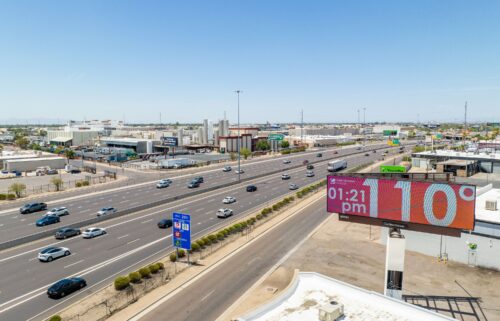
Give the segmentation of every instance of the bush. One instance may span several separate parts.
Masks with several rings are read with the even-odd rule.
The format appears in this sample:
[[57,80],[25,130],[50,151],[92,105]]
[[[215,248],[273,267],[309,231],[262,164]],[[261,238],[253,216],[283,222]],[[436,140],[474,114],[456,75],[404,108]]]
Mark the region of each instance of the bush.
[[194,242],[196,243],[192,243],[191,246],[191,250],[194,252],[196,252],[200,250],[200,245],[199,247],[198,243]]
[[216,243],[217,241],[217,236],[213,234],[209,234],[211,235],[208,235],[208,237],[211,243]]
[[292,196],[291,196],[288,198],[290,202],[292,202],[296,199]]
[[205,246],[207,246],[211,245],[212,242],[211,241],[208,237],[203,237],[202,240],[205,244]]
[[0,200],[6,200],[7,199],[7,195],[5,194],[0,194]]
[[59,315],[55,315],[51,317],[47,320],[50,321],[61,321],[62,319]]
[[152,264],[148,266],[148,268],[152,274],[154,274],[158,273],[159,269],[157,264]]
[[272,207],[272,210],[275,211],[279,210],[279,205],[278,204],[274,204]]
[[261,214],[257,214],[256,217],[257,220],[261,220],[263,217],[263,215]]
[[226,229],[229,231],[229,234],[233,234],[235,231],[235,230],[234,226],[230,226],[230,227]]
[[186,251],[182,249],[180,249],[179,248],[178,253],[179,258],[182,258],[186,256]]
[[12,200],[16,199],[16,195],[14,194],[7,194],[7,200]]
[[237,223],[233,225],[234,228],[236,232],[237,232],[241,231],[242,227],[240,223]]
[[150,269],[148,267],[144,267],[138,270],[140,271],[138,271],[140,274],[142,278],[149,278],[151,273]]
[[169,257],[171,262],[176,262],[177,258],[176,254],[175,253],[171,253]]
[[223,232],[225,236],[227,236],[231,233],[229,229],[227,228],[226,228],[221,232]]
[[158,270],[164,270],[165,268],[163,263],[161,262],[157,262],[156,265],[158,266]]
[[82,186],[89,186],[90,185],[90,181],[86,181],[88,180],[80,182],[82,183]]
[[115,289],[119,291],[124,289],[128,287],[130,283],[129,277],[127,276],[120,276],[115,279],[114,284]]
[[82,187],[82,182],[76,182],[75,185],[75,187],[80,188],[78,187]]
[[225,237],[223,232],[218,232],[216,235],[218,240],[223,240],[224,238]]
[[299,198],[299,199],[303,197],[303,193],[300,191],[296,193],[297,198]]
[[133,272],[129,273],[128,277],[130,282],[133,283],[139,283],[141,281],[141,277],[140,273],[136,272]]
[[204,243],[203,239],[200,239],[196,241],[196,243],[200,248],[201,250],[205,245],[205,241]]

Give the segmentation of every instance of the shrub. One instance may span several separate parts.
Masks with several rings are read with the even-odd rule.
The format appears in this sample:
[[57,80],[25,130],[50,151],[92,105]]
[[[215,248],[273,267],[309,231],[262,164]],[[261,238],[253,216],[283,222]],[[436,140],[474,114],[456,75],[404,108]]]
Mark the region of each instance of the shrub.
[[171,253],[169,257],[171,262],[176,262],[177,258],[176,254],[175,253]]
[[245,222],[241,222],[240,224],[243,230],[244,229],[247,227],[247,223]]
[[59,315],[55,315],[51,317],[47,320],[50,321],[61,321],[62,319]]
[[296,193],[297,198],[302,198],[303,197],[303,193],[300,191]]
[[209,234],[211,235],[208,235],[208,237],[211,242],[212,243],[216,243],[217,241],[217,236],[213,234]]
[[158,273],[159,269],[157,264],[152,264],[148,266],[148,268],[152,274],[154,274]]
[[203,237],[202,240],[205,244],[205,246],[207,246],[211,245],[212,242],[211,241],[208,237]]
[[246,222],[247,226],[254,224],[253,223],[252,219],[247,219]]
[[186,251],[182,249],[180,249],[179,248],[178,253],[179,258],[182,258],[186,256]]
[[235,228],[236,232],[237,232],[241,231],[242,227],[240,223],[237,223],[232,226]]
[[89,186],[90,185],[90,181],[82,181],[82,186]]
[[235,231],[234,226],[230,226],[229,228],[226,229],[229,231],[229,234],[233,234]]
[[194,242],[196,243],[192,243],[191,246],[191,248],[193,252],[196,252],[200,250],[200,245],[199,247],[198,243]]
[[165,268],[163,263],[161,262],[157,262],[156,265],[158,266],[158,270],[164,270]]
[[223,232],[218,232],[216,235],[218,240],[223,240],[224,238],[225,237]]
[[224,235],[226,236],[230,234],[231,233],[229,229],[227,228],[223,230]]
[[16,195],[14,194],[7,194],[7,200],[12,200],[16,199]]
[[128,277],[131,283],[139,283],[141,281],[141,277],[140,273],[136,272],[132,272],[130,273],[129,273]]
[[272,210],[275,211],[279,210],[279,205],[278,204],[274,204],[272,207]]
[[124,289],[128,287],[130,282],[128,276],[120,276],[115,279],[114,284],[115,289],[119,291]]
[[256,217],[257,220],[261,220],[263,217],[263,215],[261,214],[257,214]]
[[151,273],[150,269],[148,267],[144,267],[138,270],[140,271],[138,271],[140,274],[142,278],[149,278]]
[[296,199],[292,196],[291,196],[288,198],[290,202],[292,202]]
[[75,185],[75,187],[80,188],[78,187],[82,187],[82,182],[76,182]]
[[5,194],[0,194],[0,200],[6,200],[7,199],[7,195]]
[[204,243],[203,239],[200,239],[196,241],[196,245],[197,243],[198,245],[200,248],[200,249],[204,247],[205,245],[205,241]]

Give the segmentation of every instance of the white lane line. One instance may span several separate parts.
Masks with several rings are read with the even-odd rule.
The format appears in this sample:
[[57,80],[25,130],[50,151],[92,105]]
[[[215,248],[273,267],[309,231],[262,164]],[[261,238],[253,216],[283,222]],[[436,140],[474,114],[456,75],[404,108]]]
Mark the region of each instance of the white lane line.
[[128,202],[128,200],[123,200],[125,201],[120,201],[119,204],[122,204]]
[[137,239],[127,242],[127,245],[134,243],[140,240],[140,238],[137,238]]
[[195,211],[195,212],[199,212],[205,210],[205,208],[200,208],[196,210]]
[[33,261],[39,258],[35,257],[30,259],[29,258],[29,262]]
[[147,219],[149,220],[142,221],[141,224],[147,223],[153,221],[153,219]]
[[19,220],[22,222],[26,221],[26,219],[22,218],[24,219]]
[[85,260],[83,259],[81,260],[80,260],[71,264],[64,266],[64,269],[68,268],[75,265],[83,262]]
[[213,292],[214,294],[215,289],[213,290],[206,295],[201,299],[201,303],[202,302],[208,298]]
[[82,206],[78,206],[77,209],[83,208],[82,207]]
[[121,236],[116,239],[120,239],[125,238],[129,236],[129,234],[128,234]]

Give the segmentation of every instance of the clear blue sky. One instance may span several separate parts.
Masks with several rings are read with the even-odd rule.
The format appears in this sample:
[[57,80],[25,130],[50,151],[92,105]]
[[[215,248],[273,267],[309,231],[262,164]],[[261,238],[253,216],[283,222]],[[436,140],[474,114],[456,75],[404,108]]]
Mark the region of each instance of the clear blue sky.
[[151,1],[146,0],[128,1],[16,1],[0,2],[0,122],[15,119],[124,119],[128,122],[158,122],[160,111],[164,122],[186,122],[221,118],[225,109],[232,122],[236,116],[236,97],[232,90],[239,88],[244,91],[241,96],[241,122],[286,122],[299,120],[300,108],[304,109],[305,121],[335,122],[356,120],[358,108],[366,108],[366,121],[416,121],[419,113],[421,121],[462,121],[464,101],[469,101],[469,119],[500,121],[500,1],[461,1],[457,0],[397,1]]

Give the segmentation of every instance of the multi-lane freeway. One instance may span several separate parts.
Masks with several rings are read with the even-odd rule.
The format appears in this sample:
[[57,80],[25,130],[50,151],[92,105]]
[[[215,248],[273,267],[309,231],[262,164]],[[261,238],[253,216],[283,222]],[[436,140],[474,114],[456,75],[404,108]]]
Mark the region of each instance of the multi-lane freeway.
[[[236,179],[234,172],[224,173],[219,169],[203,173],[205,180],[197,195],[163,205],[121,216],[103,222],[98,226],[107,228],[108,234],[94,239],[83,239],[79,237],[58,241],[53,238],[46,238],[0,252],[0,268],[3,273],[0,283],[0,320],[41,320],[84,296],[94,292],[108,283],[118,275],[130,272],[163,256],[171,250],[170,229],[161,230],[156,227],[156,223],[163,218],[169,217],[173,211],[187,212],[192,215],[194,237],[200,236],[232,220],[236,220],[260,206],[291,192],[288,187],[289,183],[295,183],[301,187],[325,177],[327,159],[341,155],[348,160],[348,167],[354,167],[380,158],[380,153],[345,155],[358,151],[350,149],[333,155],[333,151],[323,151],[323,161],[315,165],[316,177],[305,177],[305,166],[285,171],[292,176],[290,180],[281,180],[281,174],[274,174],[239,184],[209,192],[203,194],[203,187],[221,183]],[[135,202],[145,203],[170,193],[180,193],[187,190],[186,185],[192,176],[174,178],[174,184],[166,189],[156,190],[154,183],[111,192],[105,196],[101,194],[73,200],[69,203],[49,204],[51,206],[63,205],[69,208],[72,213],[62,219],[77,219],[95,214],[98,208],[109,205],[120,208],[119,201],[125,208]],[[48,286],[58,280],[73,275],[83,276],[88,281],[88,287],[77,293],[56,301],[47,297],[46,292]],[[72,255],[47,263],[40,263],[37,258],[38,251],[50,245],[64,246],[71,250]],[[278,168],[287,169],[281,158],[258,163],[246,165],[244,175],[253,176],[263,172],[270,172]],[[1,220],[13,220],[18,224],[12,224],[4,232],[14,229],[21,232],[30,231],[36,227],[26,224],[19,225],[19,219],[14,219],[15,213],[4,213]],[[224,206],[233,209],[235,215],[225,220],[216,217],[216,211]],[[307,158],[312,161],[314,155],[290,157],[293,164]],[[222,204],[222,199],[227,196],[234,196],[237,201],[231,205]],[[255,184],[258,188],[257,192],[248,193],[244,187],[248,184]],[[87,208],[92,209],[82,213]],[[163,194],[153,195],[159,192]]]

